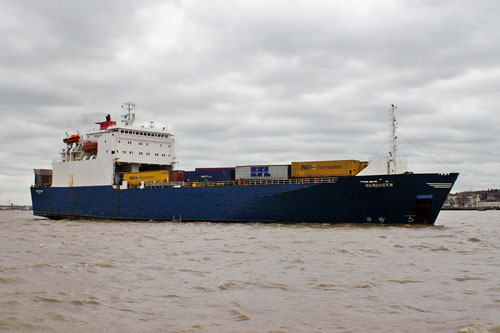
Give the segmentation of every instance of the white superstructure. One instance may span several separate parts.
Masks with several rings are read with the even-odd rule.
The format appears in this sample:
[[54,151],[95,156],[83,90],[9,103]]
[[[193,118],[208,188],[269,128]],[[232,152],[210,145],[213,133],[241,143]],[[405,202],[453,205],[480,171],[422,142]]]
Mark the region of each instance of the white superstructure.
[[104,185],[116,185],[120,183],[119,174],[125,172],[134,172],[154,170],[172,170],[176,161],[174,146],[175,141],[173,135],[167,132],[166,127],[156,126],[153,121],[147,126],[133,126],[133,120],[136,116],[131,112],[133,104],[126,103],[128,110],[121,125],[117,125],[108,114],[105,122],[99,122],[100,129],[88,132],[84,137],[74,135],[63,140],[67,145],[60,153],[60,160],[53,161],[53,187],[91,186]]

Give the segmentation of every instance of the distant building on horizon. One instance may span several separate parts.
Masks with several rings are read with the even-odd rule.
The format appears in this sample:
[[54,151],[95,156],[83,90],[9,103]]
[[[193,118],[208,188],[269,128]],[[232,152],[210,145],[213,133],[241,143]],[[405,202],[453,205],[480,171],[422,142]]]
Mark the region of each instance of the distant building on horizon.
[[500,209],[500,189],[487,189],[489,190],[467,191],[460,192],[454,193],[450,193],[443,206],[443,209]]

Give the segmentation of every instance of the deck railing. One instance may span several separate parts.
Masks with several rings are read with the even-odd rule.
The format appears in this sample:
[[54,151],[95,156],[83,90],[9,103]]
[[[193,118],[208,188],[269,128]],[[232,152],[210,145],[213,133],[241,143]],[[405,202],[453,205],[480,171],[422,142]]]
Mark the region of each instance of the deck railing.
[[[147,183],[144,184],[144,188],[153,188],[176,187],[207,187],[230,186],[255,186],[270,185],[293,184],[312,184],[333,183],[337,182],[338,177],[330,177],[326,178],[304,178],[282,179],[261,179],[259,180],[243,179],[232,181],[214,181],[192,182],[169,182]],[[129,188],[139,188],[139,185],[129,185]]]

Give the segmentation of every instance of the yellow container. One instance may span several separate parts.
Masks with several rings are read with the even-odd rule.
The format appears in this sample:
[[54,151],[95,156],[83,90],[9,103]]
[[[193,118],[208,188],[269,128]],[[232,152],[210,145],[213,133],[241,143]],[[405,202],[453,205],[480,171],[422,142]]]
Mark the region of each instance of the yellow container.
[[298,162],[292,162],[291,167],[291,178],[309,178],[324,177],[347,176],[353,176],[360,172],[364,168],[364,164],[358,160],[337,160],[333,161],[320,161]]
[[169,182],[169,171],[163,170],[158,170],[154,171],[147,171],[131,173],[123,173],[123,180],[128,182],[128,184],[133,185],[140,185],[143,181],[146,183],[165,182]]

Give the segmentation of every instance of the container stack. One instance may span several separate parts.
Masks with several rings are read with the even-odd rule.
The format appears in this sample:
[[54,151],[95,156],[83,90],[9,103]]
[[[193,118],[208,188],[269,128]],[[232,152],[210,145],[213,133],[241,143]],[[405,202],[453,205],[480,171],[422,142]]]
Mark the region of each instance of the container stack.
[[38,187],[50,187],[52,184],[52,175],[53,171],[50,169],[34,169],[35,177],[35,186]]
[[228,168],[196,168],[195,171],[185,171],[184,176],[184,182],[220,182],[231,181],[235,179],[235,168],[230,167]]
[[353,176],[360,172],[368,164],[365,162],[361,162],[358,160],[336,160],[332,161],[320,161],[298,162],[292,162],[291,167],[291,174],[292,178],[310,178],[330,177],[345,176]]
[[169,172],[169,181],[174,182],[180,182],[184,181],[184,177],[185,171],[183,170],[172,170],[170,171]]
[[127,181],[131,185],[140,185],[142,182],[147,183],[163,183],[169,181],[169,171],[165,170],[157,170],[153,171],[146,171],[130,173],[123,173],[123,181]]
[[236,179],[271,179],[275,180],[280,179],[288,179],[290,176],[290,165],[250,165],[246,166],[237,166],[235,175]]

